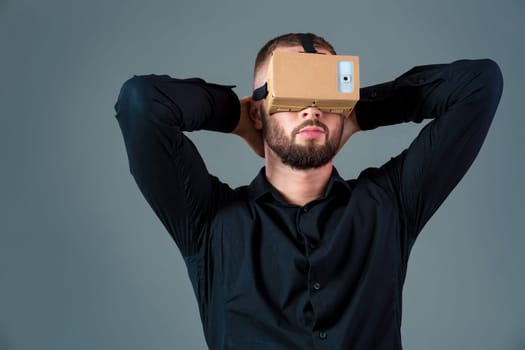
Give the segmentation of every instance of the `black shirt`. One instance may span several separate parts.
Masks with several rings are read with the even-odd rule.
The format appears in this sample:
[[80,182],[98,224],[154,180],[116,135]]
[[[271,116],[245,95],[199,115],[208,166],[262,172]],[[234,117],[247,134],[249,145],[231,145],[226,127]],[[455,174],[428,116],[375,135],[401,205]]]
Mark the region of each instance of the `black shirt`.
[[447,64],[417,66],[393,81],[361,89],[361,99],[356,106],[357,120],[362,130],[408,121],[419,122],[426,118],[432,118],[407,149],[380,167],[365,169],[356,179],[343,180],[334,168],[323,196],[302,207],[286,203],[266,179],[264,167],[250,185],[232,189],[208,172],[196,148],[182,132],[204,129],[223,132],[232,132],[239,119],[239,100],[230,87],[207,83],[201,79],[175,79],[165,75],[134,76],[123,85],[115,108],[127,149],[131,172],[141,191],[176,243],[184,258],[198,303],[206,340],[210,349],[288,350],[295,349],[351,349],[355,350],[402,349],[400,336],[402,291],[410,250],[423,226],[466,172],[479,150],[488,130],[502,92],[502,79],[500,69],[492,60],[462,60]]

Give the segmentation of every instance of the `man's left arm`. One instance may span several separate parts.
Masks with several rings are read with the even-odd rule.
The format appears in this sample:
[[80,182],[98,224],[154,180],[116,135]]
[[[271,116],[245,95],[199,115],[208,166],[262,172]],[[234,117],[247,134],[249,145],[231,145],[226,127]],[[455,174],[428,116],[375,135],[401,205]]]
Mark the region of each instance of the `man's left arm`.
[[396,124],[403,122],[420,122],[424,119],[434,119],[424,127],[407,149],[383,166],[388,168],[392,183],[399,196],[400,206],[411,229],[410,236],[414,239],[429,219],[465,174],[477,155],[485,138],[493,118],[501,96],[503,85],[502,74],[497,64],[488,58],[478,60],[461,60],[448,64],[440,64],[420,66],[413,68],[393,81],[361,89],[361,99],[356,106],[356,116],[360,129],[369,130],[381,126]]

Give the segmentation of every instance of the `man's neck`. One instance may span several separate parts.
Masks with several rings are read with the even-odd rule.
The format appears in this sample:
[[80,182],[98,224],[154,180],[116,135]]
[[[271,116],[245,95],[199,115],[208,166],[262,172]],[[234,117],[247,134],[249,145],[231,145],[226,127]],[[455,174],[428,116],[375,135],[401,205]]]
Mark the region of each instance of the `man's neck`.
[[303,170],[294,169],[287,165],[283,164],[279,158],[272,152],[266,152],[266,159],[265,163],[266,177],[270,183],[288,203],[302,206],[320,197],[324,194],[328,181],[332,173],[333,166],[331,161],[320,168]]

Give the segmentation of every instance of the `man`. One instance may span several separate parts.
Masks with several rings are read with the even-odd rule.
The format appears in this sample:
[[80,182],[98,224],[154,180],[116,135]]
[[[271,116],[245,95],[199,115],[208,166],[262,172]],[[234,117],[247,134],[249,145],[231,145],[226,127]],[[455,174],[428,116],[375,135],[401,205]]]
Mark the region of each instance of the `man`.
[[[465,173],[478,153],[494,115],[502,90],[502,76],[498,67],[492,60],[484,59],[414,67],[393,81],[361,89],[361,98],[349,118],[310,107],[297,111],[266,115],[263,100],[255,101],[249,97],[239,100],[229,87],[208,83],[200,79],[175,79],[165,75],[134,76],[124,84],[115,108],[127,149],[131,172],[143,194],[177,244],[184,258],[197,299],[207,344],[212,349],[363,349],[402,349],[400,336],[402,288],[411,247],[424,225]],[[354,132],[409,121],[420,122],[425,118],[432,118],[407,149],[380,167],[363,170],[357,179],[343,180],[332,165],[332,158]],[[202,129],[239,134],[265,161],[265,165],[250,185],[232,189],[208,172],[195,146],[182,132]],[[287,34],[271,40],[259,53],[255,66],[254,89],[266,82],[266,69],[271,52],[282,50],[300,52],[304,49],[296,34]],[[312,33],[313,46],[322,54],[335,54],[332,45]]]

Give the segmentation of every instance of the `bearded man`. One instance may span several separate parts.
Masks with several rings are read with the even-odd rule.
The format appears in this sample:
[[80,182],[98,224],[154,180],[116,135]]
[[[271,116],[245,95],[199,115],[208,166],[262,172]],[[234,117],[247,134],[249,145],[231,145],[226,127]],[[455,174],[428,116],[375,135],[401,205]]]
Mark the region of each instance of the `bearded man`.
[[[209,83],[199,78],[178,79],[165,75],[134,76],[123,85],[115,108],[126,146],[131,172],[144,196],[162,222],[182,253],[198,303],[206,341],[210,349],[289,350],[321,349],[388,350],[403,348],[400,335],[403,287],[410,251],[422,228],[465,174],[479,151],[495,113],[502,91],[502,76],[498,65],[489,58],[415,67],[394,80],[360,89],[360,99],[348,118],[310,106],[298,111],[267,113],[264,99],[238,98],[230,87]],[[405,122],[420,122],[431,119],[407,148],[379,167],[366,169],[355,179],[343,179],[333,166],[333,158],[355,132]],[[233,189],[208,172],[195,146],[183,133],[198,130],[231,132],[242,137],[258,155],[264,157],[265,165],[249,185]],[[299,35],[291,33],[270,40],[257,54],[253,87],[257,88],[265,83],[269,58],[274,51],[303,52],[304,48]],[[336,54],[331,44],[317,35],[306,34],[317,51],[327,55]]]

